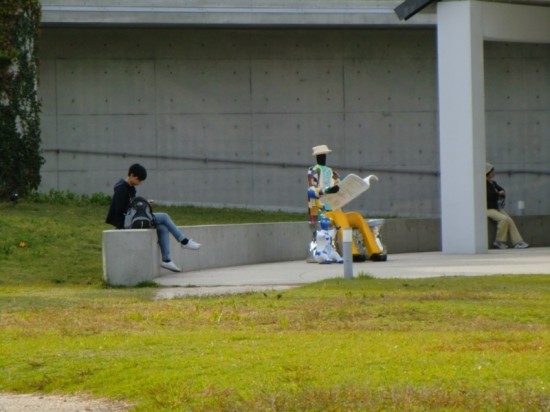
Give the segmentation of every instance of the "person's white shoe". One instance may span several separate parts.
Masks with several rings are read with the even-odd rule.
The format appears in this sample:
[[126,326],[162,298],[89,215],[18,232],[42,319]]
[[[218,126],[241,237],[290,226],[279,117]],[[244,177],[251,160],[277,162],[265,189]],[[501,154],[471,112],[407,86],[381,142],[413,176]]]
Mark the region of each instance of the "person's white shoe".
[[181,269],[178,267],[176,265],[173,261],[170,261],[166,262],[162,261],[160,265],[162,267],[171,271],[176,272],[181,272]]
[[508,249],[508,245],[506,243],[498,241],[494,241],[493,245],[497,248],[500,249]]
[[194,250],[198,250],[201,246],[201,244],[196,242],[191,239],[189,239],[187,244],[181,244],[182,248],[187,249]]
[[514,246],[515,249],[524,249],[530,247],[528,246],[530,245],[523,241],[517,242]]

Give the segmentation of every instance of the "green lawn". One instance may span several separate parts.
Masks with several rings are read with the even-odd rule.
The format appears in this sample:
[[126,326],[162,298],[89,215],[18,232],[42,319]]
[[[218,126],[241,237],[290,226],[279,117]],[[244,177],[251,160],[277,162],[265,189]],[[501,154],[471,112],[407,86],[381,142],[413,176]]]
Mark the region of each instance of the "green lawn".
[[[215,297],[198,297],[161,301],[152,300],[154,288],[107,288],[102,284],[100,233],[104,228],[104,204],[43,203],[0,204],[0,371],[0,392],[84,394],[131,402],[138,411],[550,411],[550,276],[508,276],[439,278],[410,280],[379,280],[364,276],[351,280],[333,279],[286,291]],[[241,214],[236,222],[286,220],[304,220],[302,215],[293,215],[179,208],[165,208],[178,224],[218,223]]]
[[[102,284],[102,268],[101,241],[102,231],[113,227],[104,223],[107,212],[109,199],[105,196],[79,197],[61,192],[55,192],[48,196],[41,196],[33,202],[22,202],[18,204],[0,203],[0,284],[16,284],[27,285],[31,283],[97,285]],[[155,204],[154,210],[168,212],[178,226],[193,225],[258,222],[303,221],[307,219],[307,210],[303,214],[295,213],[252,211],[237,209],[225,209],[186,207],[169,207]]]

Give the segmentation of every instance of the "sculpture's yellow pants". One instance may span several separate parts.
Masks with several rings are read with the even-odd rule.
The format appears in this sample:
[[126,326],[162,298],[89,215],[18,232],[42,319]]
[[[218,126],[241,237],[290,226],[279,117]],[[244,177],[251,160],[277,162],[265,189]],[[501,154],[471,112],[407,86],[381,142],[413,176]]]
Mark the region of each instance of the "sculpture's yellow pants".
[[[345,212],[338,210],[340,211],[334,211],[326,212],[326,216],[332,219],[335,226],[339,226],[338,235],[339,242],[342,240],[342,228],[355,228],[362,234],[367,252],[369,257],[376,254],[381,254],[382,252],[376,241],[371,229],[370,228],[363,217],[357,212]],[[354,242],[352,242],[352,251],[353,255],[358,255],[360,254]]]

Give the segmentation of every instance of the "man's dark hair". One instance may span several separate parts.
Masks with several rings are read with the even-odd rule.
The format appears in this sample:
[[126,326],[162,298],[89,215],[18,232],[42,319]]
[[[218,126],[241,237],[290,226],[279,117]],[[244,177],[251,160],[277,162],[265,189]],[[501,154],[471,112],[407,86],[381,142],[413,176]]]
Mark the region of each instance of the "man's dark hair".
[[147,176],[147,172],[144,166],[141,165],[137,163],[132,165],[131,165],[128,171],[128,175],[133,175],[137,177],[140,181],[144,181],[145,180]]

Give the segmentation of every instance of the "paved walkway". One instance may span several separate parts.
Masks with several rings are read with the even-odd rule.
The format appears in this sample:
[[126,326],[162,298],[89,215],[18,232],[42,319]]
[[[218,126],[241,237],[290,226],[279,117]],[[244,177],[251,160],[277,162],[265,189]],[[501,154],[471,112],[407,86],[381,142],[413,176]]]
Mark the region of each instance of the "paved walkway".
[[[330,278],[343,277],[344,267],[338,264],[324,265],[312,263],[306,263],[305,259],[298,261],[271,263],[212,269],[167,275],[156,278],[155,282],[164,287],[158,290],[157,298],[162,299],[195,295],[212,295],[267,290],[278,290]],[[387,262],[365,262],[353,264],[354,276],[365,274],[378,278],[418,278],[461,275],[472,276],[500,274],[550,274],[550,248],[531,248],[522,250],[490,250],[487,254],[469,255],[445,255],[440,252],[410,253],[389,255]]]

